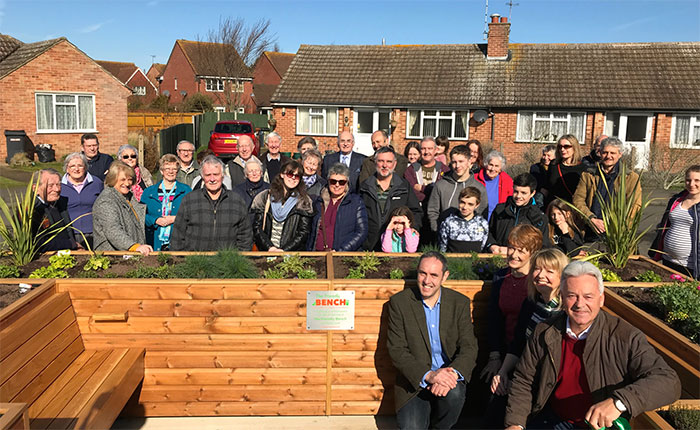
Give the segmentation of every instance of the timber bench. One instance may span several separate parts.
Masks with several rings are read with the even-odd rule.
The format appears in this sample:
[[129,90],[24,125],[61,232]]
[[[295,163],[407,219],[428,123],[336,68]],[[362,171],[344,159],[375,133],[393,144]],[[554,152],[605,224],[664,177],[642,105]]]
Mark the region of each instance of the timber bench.
[[72,304],[68,293],[57,293],[52,283],[30,293],[35,297],[30,301],[21,301],[0,312],[0,403],[26,403],[31,428],[71,429],[76,428],[109,428],[143,379],[144,373],[144,348],[97,349],[85,349]]

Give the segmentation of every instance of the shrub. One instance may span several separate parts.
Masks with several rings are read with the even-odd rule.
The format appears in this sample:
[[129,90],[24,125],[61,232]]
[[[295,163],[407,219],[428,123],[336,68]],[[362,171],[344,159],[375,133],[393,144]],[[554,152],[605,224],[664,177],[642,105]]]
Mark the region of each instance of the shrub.
[[390,271],[390,279],[399,280],[403,279],[404,277],[404,271],[399,268],[395,268]]
[[455,280],[477,280],[479,278],[474,271],[474,262],[473,257],[460,257],[456,258],[448,258],[448,264],[449,278]]
[[248,258],[242,255],[237,250],[222,250],[213,255],[208,255],[196,254],[187,256],[183,262],[175,266],[175,273],[177,278],[191,278],[200,279],[213,278],[228,279],[255,278],[259,277],[258,269]]
[[368,272],[376,272],[382,263],[387,261],[389,259],[377,257],[374,252],[365,252],[363,256],[359,257],[349,257],[342,260],[350,267],[347,279],[360,279],[365,278]]
[[0,278],[19,278],[21,274],[17,266],[0,265]]
[[700,429],[700,410],[685,406],[675,405],[671,405],[668,410],[664,414],[666,419],[672,425],[674,429],[685,430]]
[[188,97],[186,99],[182,104],[182,112],[211,112],[214,110],[213,103],[212,99],[208,96],[204,94],[199,93],[195,93]]
[[165,264],[170,264],[173,259],[172,255],[170,254],[161,252],[157,255],[157,259],[158,263],[162,265]]
[[273,267],[264,271],[263,276],[269,279],[282,279],[291,276],[301,279],[317,279],[317,272],[308,266],[311,260],[308,258],[300,257],[298,253],[293,255],[285,255],[282,260]]
[[676,282],[666,285],[653,288],[652,291],[660,304],[665,315],[664,320],[677,331],[687,337],[692,341],[698,343],[700,342],[700,283],[696,281],[688,281],[684,282]]
[[508,265],[506,261],[501,255],[493,255],[489,260],[479,259],[477,253],[472,253],[473,269],[477,277],[476,279],[484,280],[484,281],[493,279],[495,273]]

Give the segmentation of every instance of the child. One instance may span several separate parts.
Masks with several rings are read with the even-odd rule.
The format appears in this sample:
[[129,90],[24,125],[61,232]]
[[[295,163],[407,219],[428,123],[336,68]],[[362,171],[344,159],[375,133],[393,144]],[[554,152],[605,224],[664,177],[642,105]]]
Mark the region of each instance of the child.
[[412,228],[414,219],[413,214],[409,208],[404,205],[393,210],[390,216],[390,221],[385,232],[382,235],[381,239],[383,252],[416,252],[419,242],[419,233]]
[[572,209],[566,203],[559,199],[554,199],[547,208],[546,213],[549,223],[549,236],[551,243],[572,258],[584,252],[580,249],[584,242],[582,233],[576,222],[576,217]]
[[439,161],[445,165],[448,165],[447,156],[450,144],[449,139],[445,136],[439,136],[435,139],[436,145],[436,153],[435,160]]
[[439,231],[439,247],[441,252],[458,252],[465,253],[474,251],[479,252],[484,248],[488,235],[488,223],[481,215],[475,215],[475,210],[479,206],[481,199],[481,194],[480,190],[472,186],[468,186],[460,191],[458,205],[459,209],[451,214],[440,224]]

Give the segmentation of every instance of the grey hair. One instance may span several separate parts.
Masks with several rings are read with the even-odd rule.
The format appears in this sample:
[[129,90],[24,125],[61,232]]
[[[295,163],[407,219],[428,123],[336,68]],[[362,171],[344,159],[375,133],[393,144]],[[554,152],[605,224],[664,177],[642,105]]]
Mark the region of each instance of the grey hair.
[[249,165],[256,164],[260,167],[261,171],[263,170],[263,166],[261,162],[261,161],[256,158],[251,157],[246,163],[244,168],[244,172],[247,174]]
[[[437,145],[437,144],[434,137],[425,137],[421,140],[420,144],[422,144],[424,142],[430,141]],[[419,146],[420,148],[420,145]]]
[[61,177],[60,173],[56,170],[52,168],[47,168],[39,171],[38,178],[37,186],[40,186],[42,183],[42,179],[44,175],[50,175]]
[[250,136],[243,134],[245,135],[240,135],[238,138],[238,145],[240,145],[242,137],[243,138],[247,138],[250,142],[250,144],[254,149],[255,145],[253,140]]
[[129,144],[125,144],[120,146],[117,152],[117,158],[120,159],[123,152],[127,150],[133,150],[136,155],[138,156],[138,150],[133,146]]
[[[340,141],[340,137],[343,132],[347,130],[344,130],[338,134],[337,142],[339,145]],[[351,136],[353,143],[355,143],[355,137],[353,133],[349,131],[348,132]]]
[[187,143],[193,146],[195,145],[191,142],[187,140],[180,140],[177,145],[176,150],[180,150],[182,145]]
[[71,160],[75,158],[79,158],[81,160],[83,164],[86,169],[88,168],[88,160],[86,156],[81,152],[74,152],[69,154],[68,154],[65,159],[63,165],[63,172],[67,172],[68,165]]
[[337,163],[330,167],[327,177],[329,178],[332,175],[340,175],[345,177],[349,179],[350,175],[350,171],[349,169],[345,164],[341,163]]
[[597,281],[600,294],[604,293],[604,287],[602,275],[600,271],[596,266],[589,262],[577,260],[569,263],[562,272],[561,277],[561,285],[563,286],[568,278],[577,277],[588,275],[595,277]]
[[506,166],[506,159],[504,154],[498,151],[494,150],[493,150],[487,154],[483,162],[484,166],[488,165],[489,162],[494,158],[498,158],[501,160],[502,164],[502,170],[505,170]]
[[282,142],[282,138],[279,133],[272,131],[274,132],[269,133],[265,138],[265,143],[267,143],[268,142],[270,137],[276,137],[279,139],[280,143]]
[[322,161],[323,157],[320,152],[316,149],[309,149],[303,154],[302,155],[301,159],[302,163],[308,159],[309,157],[313,157],[317,158],[320,162]]
[[613,137],[610,137],[603,139],[600,144],[600,148],[599,150],[601,153],[604,149],[604,148],[608,146],[612,146],[617,147],[621,154],[624,154],[625,148],[623,143],[620,139]]
[[201,164],[201,171],[199,172],[203,172],[204,165],[208,164],[215,165],[220,167],[222,176],[224,175],[224,164],[220,159],[213,155],[209,155],[204,158],[204,159]]

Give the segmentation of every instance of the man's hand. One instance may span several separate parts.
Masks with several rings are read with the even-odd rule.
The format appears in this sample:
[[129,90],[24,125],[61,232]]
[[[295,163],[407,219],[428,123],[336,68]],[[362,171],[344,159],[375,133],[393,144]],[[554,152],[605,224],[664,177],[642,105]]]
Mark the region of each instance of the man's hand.
[[422,191],[422,185],[418,184],[415,184],[414,186],[414,190],[420,192]]
[[598,233],[604,233],[605,231],[605,224],[603,220],[598,218],[592,218],[590,221],[592,222],[594,226]]
[[523,430],[523,427],[515,425],[514,426],[510,426],[505,429],[506,430]]
[[585,418],[593,428],[598,429],[605,427],[612,427],[613,421],[619,417],[622,413],[615,407],[613,398],[609,398],[596,404],[595,404],[587,411]]
[[442,368],[431,372],[427,375],[426,380],[429,384],[434,385],[442,385],[448,388],[448,391],[456,387],[457,383],[458,375],[453,368],[450,367],[446,368]]
[[432,394],[439,397],[445,397],[449,392],[450,390],[451,389],[441,384],[431,384],[428,389],[429,389]]

